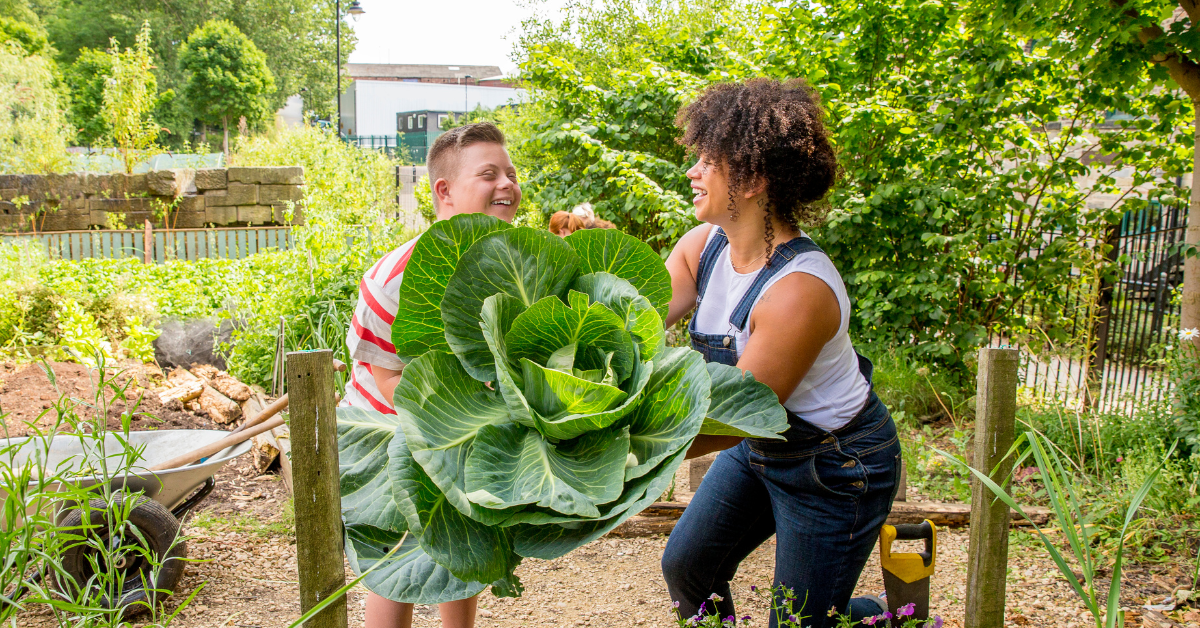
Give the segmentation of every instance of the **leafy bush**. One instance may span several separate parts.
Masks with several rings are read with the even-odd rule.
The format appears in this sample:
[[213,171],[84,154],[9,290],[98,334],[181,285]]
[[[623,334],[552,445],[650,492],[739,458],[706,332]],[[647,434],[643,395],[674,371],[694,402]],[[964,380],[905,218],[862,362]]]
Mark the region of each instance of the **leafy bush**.
[[788,426],[774,391],[734,367],[705,362],[697,351],[665,347],[662,319],[672,290],[665,265],[649,246],[614,230],[583,230],[563,240],[543,230],[512,226],[485,215],[462,215],[434,224],[415,246],[401,290],[392,336],[399,355],[409,362],[394,393],[397,415],[347,407],[339,411],[338,437],[347,554],[356,573],[371,570],[364,583],[376,593],[397,601],[433,603],[473,596],[491,583],[497,595],[518,596],[522,588],[512,572],[523,557],[553,559],[601,536],[660,497],[669,484],[697,432],[774,438]]
[[63,172],[69,164],[66,148],[68,139],[72,134],[65,123],[65,116],[55,86],[53,62],[45,56],[27,53],[13,41],[0,43],[0,173],[42,173]]
[[394,169],[399,163],[382,152],[363,149],[343,141],[333,132],[305,126],[242,140],[238,143],[233,161],[237,166],[303,166],[305,178],[305,194],[303,205],[306,224],[311,227],[324,228],[348,225],[383,225],[385,213],[395,211],[397,194]]

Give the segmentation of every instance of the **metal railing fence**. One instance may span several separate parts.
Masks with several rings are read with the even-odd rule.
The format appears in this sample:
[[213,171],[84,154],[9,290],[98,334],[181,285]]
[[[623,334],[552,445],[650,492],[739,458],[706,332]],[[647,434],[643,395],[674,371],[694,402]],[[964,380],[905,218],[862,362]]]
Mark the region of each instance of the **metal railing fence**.
[[78,260],[89,258],[119,259],[132,257],[146,262],[163,263],[169,260],[191,261],[204,258],[241,259],[255,254],[272,250],[288,250],[295,246],[294,238],[290,227],[248,227],[225,229],[118,230],[59,231],[34,234],[0,234],[0,242],[39,242],[52,259]]

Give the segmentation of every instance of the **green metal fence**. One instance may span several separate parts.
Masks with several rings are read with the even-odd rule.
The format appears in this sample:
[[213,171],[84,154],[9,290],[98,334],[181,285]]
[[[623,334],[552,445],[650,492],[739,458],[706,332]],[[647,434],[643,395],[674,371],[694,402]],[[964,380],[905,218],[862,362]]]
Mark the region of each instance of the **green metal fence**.
[[250,227],[230,229],[184,229],[126,231],[102,230],[49,232],[37,234],[0,234],[0,242],[40,242],[52,259],[78,260],[88,258],[105,258],[109,259],[132,258],[150,262],[163,263],[169,260],[183,260],[188,261],[205,258],[239,259],[271,250],[289,250],[295,245],[290,227]]
[[393,156],[398,156],[412,163],[423,164],[428,150],[428,135],[424,133],[403,133],[405,134],[368,136],[351,135],[343,136],[344,141],[354,144],[362,148],[381,150]]

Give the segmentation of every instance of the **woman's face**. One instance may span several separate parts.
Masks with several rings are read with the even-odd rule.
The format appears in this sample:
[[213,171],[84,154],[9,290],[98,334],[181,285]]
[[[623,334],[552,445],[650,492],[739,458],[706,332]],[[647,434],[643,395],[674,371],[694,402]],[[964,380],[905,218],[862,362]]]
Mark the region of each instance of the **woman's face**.
[[696,216],[699,220],[712,224],[722,225],[727,221],[730,214],[729,201],[729,186],[724,167],[709,160],[702,154],[697,162],[685,173],[691,181],[691,187],[695,195],[693,201]]

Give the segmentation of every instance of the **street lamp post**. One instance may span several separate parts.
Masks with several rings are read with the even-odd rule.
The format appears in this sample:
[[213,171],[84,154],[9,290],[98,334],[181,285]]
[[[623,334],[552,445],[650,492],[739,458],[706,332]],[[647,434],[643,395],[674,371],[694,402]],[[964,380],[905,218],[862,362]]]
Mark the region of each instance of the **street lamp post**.
[[467,113],[469,113],[469,106],[468,91],[469,81],[473,76],[468,74],[469,75],[465,75],[464,86],[464,120],[466,117]]
[[[341,51],[341,38],[340,33],[341,17],[340,0],[335,0],[336,50],[335,66],[337,75],[336,82],[336,90],[335,98],[337,102],[337,118],[335,122],[336,129],[339,137],[342,135],[341,84],[341,72],[342,68]],[[361,5],[359,0],[351,0],[347,9],[348,14],[357,16],[365,12]]]

